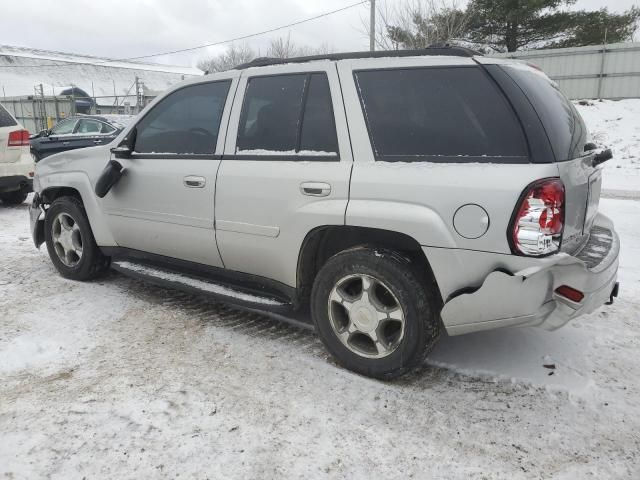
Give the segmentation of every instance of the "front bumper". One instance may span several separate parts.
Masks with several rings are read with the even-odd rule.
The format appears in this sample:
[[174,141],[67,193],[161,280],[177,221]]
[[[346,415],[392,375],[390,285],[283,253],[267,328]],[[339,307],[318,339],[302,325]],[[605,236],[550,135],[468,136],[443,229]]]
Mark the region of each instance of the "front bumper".
[[[513,273],[500,269],[490,273],[479,288],[469,289],[449,300],[440,313],[449,334],[454,335],[506,326],[522,325],[537,326],[550,330],[557,329],[576,317],[593,312],[617,294],[617,277],[620,243],[611,221],[602,215],[598,215],[588,242],[581,251],[572,256],[565,253],[558,254],[536,266]],[[556,289],[564,284],[585,294],[581,302],[574,302],[556,293]]]

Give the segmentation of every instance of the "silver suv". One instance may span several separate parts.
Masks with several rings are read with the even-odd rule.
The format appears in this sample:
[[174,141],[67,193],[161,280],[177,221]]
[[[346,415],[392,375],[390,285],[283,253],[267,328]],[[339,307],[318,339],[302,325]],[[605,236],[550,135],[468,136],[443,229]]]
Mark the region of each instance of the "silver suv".
[[158,284],[210,295],[220,300],[304,319],[311,317],[324,344],[341,364],[357,372],[379,378],[393,378],[420,363],[444,330],[452,335],[521,324],[553,329],[584,313],[591,312],[616,296],[619,242],[610,220],[598,212],[602,165],[612,154],[589,143],[586,127],[573,106],[543,73],[525,64],[483,57],[463,48],[444,47],[419,51],[343,54],[287,60],[260,59],[237,69],[188,80],[159,97],[109,145],[56,154],[37,163],[31,218],[36,246],[46,242],[51,260],[65,278],[91,280],[109,267]]

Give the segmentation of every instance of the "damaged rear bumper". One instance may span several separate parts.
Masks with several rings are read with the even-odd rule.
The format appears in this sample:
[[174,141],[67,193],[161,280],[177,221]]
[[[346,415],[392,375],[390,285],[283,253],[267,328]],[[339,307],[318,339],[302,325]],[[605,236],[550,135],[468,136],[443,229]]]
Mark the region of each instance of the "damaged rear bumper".
[[[441,316],[449,334],[455,335],[507,326],[538,326],[550,330],[557,329],[578,316],[592,312],[617,295],[617,277],[620,242],[611,222],[600,214],[590,233],[589,242],[575,256],[561,253],[545,259],[540,266],[535,266],[513,273],[503,269],[492,271],[478,288],[469,288],[450,299],[444,306]],[[557,288],[565,285],[585,294],[581,301],[575,302],[555,292]]]

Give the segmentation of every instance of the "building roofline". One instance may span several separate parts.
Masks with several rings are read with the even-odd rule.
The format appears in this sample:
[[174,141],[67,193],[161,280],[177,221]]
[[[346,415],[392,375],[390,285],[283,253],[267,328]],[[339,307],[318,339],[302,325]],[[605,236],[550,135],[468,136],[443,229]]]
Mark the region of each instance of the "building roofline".
[[[133,69],[177,74],[192,75],[201,75],[202,71],[194,67],[189,67],[152,63],[140,62],[132,60],[123,60],[80,54],[70,53],[17,46],[5,45],[0,45],[0,57],[4,56],[25,58],[40,61],[47,61],[65,64],[90,65],[94,66],[111,67]],[[29,68],[29,65],[23,65],[24,68]]]

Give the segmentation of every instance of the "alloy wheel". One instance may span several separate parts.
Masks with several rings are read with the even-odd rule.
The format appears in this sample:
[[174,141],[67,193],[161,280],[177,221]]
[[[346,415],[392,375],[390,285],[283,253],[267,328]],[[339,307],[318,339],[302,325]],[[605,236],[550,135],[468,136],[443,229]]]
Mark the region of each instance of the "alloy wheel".
[[405,328],[405,315],[399,302],[388,286],[380,280],[365,274],[358,274],[345,276],[335,284],[329,295],[328,314],[331,326],[335,334],[346,347],[355,354],[368,358],[382,358],[388,356],[398,347],[404,336]]
[[63,264],[68,267],[75,267],[80,262],[83,252],[83,240],[79,225],[72,216],[67,213],[59,213],[54,219],[52,223],[52,237],[54,249],[58,257]]

